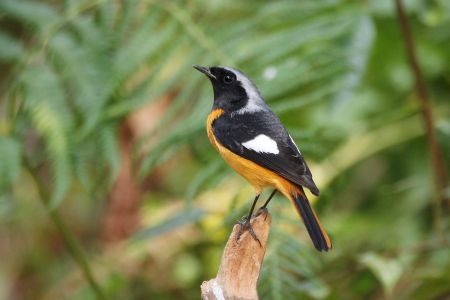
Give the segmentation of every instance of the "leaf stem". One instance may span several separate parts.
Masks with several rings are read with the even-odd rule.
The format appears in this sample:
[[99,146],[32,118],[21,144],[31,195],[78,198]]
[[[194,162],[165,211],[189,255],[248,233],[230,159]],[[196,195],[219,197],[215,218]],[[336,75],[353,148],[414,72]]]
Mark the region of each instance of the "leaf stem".
[[39,196],[39,198],[46,210],[51,220],[59,231],[65,242],[70,254],[80,269],[83,275],[93,291],[98,300],[107,300],[101,288],[94,278],[92,271],[79,243],[75,236],[66,224],[56,209],[50,209],[49,205],[50,198],[44,185],[39,178],[36,172],[31,165],[27,158],[24,158],[24,163],[25,167],[31,176],[36,186]]
[[445,161],[443,157],[441,148],[434,129],[434,123],[431,106],[429,101],[428,94],[421,68],[418,62],[415,48],[415,44],[411,32],[408,18],[405,13],[402,1],[396,0],[396,8],[400,24],[402,30],[406,53],[408,58],[411,70],[415,79],[415,88],[421,107],[421,112],[425,128],[426,136],[429,149],[431,156],[433,173],[436,192],[436,196],[433,202],[433,214],[434,224],[439,233],[442,225],[440,214],[441,203],[446,203],[450,210],[450,200],[446,193],[449,188],[448,178]]

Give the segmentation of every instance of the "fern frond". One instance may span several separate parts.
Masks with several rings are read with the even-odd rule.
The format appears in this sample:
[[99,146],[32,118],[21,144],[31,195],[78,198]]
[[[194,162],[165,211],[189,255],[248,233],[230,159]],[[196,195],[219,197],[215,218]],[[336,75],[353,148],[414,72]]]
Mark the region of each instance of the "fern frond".
[[26,71],[20,81],[20,87],[23,91],[24,110],[30,117],[32,126],[45,142],[47,153],[52,166],[53,188],[52,197],[50,205],[55,208],[62,201],[69,186],[71,177],[69,152],[70,150],[70,142],[67,134],[73,126],[72,116],[64,104],[64,95],[58,77],[49,68],[42,66]]

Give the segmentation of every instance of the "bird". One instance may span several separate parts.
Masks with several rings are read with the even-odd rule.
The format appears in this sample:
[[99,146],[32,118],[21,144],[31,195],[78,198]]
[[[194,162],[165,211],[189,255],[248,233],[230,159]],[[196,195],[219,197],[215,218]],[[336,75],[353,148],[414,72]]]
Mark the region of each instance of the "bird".
[[273,196],[278,191],[291,201],[299,214],[315,247],[319,251],[329,251],[332,247],[331,240],[321,224],[305,193],[304,188],[309,189],[313,195],[319,196],[319,190],[312,178],[312,174],[302,154],[289,133],[276,114],[270,109],[256,86],[250,78],[242,72],[234,68],[222,66],[207,67],[194,65],[195,69],[207,76],[212,84],[214,98],[212,109],[207,118],[206,124],[207,134],[211,143],[230,166],[253,186],[256,195],[248,215],[241,223],[241,229],[238,238],[243,231],[247,230],[255,240],[259,241],[250,223],[257,202],[264,188],[273,188],[272,192],[261,208],[266,209]]

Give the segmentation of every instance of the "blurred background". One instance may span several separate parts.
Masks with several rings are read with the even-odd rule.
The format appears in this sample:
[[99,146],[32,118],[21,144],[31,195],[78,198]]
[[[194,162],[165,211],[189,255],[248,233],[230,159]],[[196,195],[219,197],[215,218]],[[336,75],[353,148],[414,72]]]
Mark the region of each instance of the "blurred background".
[[[318,253],[312,245],[298,216],[287,200],[278,195],[269,207],[274,220],[259,285],[260,299],[450,299],[449,209],[442,200],[450,196],[450,190],[437,191],[435,182],[446,178],[435,179],[414,79],[405,52],[403,37],[394,1],[259,1],[41,0],[0,0],[0,299],[199,299],[201,282],[215,276],[225,242],[235,221],[249,210],[254,190],[227,167],[207,140],[204,123],[212,104],[212,90],[207,79],[192,68],[192,64],[233,66],[244,71],[255,81],[265,98],[286,125],[307,159],[321,191],[320,199],[311,199],[335,246],[331,253]],[[436,136],[446,162],[439,161],[440,169],[450,169],[450,2],[445,0],[405,0],[405,9],[412,29],[433,112]]]

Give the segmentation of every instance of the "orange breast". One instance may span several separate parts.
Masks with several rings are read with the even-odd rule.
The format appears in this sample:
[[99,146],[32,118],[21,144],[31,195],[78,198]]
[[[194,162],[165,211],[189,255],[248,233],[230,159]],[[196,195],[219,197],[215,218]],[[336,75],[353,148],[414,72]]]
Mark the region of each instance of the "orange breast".
[[273,187],[277,189],[290,199],[291,196],[291,191],[297,190],[297,187],[287,180],[275,173],[247,159],[241,157],[235,154],[226,148],[215,138],[212,127],[213,122],[222,115],[225,113],[222,109],[216,109],[211,112],[207,120],[207,131],[208,137],[213,146],[216,148],[223,158],[234,170],[248,181],[255,189],[256,193],[260,193],[264,187]]

